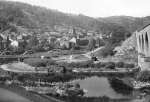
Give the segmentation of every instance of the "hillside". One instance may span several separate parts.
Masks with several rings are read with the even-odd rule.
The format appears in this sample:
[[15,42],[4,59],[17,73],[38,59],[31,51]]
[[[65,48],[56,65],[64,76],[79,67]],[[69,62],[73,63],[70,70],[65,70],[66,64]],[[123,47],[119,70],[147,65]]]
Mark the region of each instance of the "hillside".
[[[39,29],[43,31],[47,31],[46,30],[50,31],[54,30],[54,26],[57,25],[62,25],[78,27],[84,29],[88,30],[92,30],[105,34],[110,34],[114,28],[118,28],[123,26],[113,22],[106,22],[102,20],[101,21],[97,19],[90,17],[85,16],[83,15],[79,15],[67,14],[54,10],[52,10],[41,7],[34,6],[27,4],[16,2],[4,1],[0,1],[0,30],[1,32],[6,30],[10,28],[13,31],[15,31],[17,26],[21,27],[25,29],[31,30],[35,30]],[[129,30],[124,27],[125,31],[127,31]]]
[[[67,14],[54,10],[49,9],[42,7],[35,6],[23,3],[6,1],[0,1],[0,33],[5,31],[10,32],[15,32],[19,34],[23,32],[30,32],[42,34],[45,32],[52,32],[56,30],[55,27],[56,25],[60,26],[73,27],[77,27],[87,32],[89,31],[93,31],[106,36],[107,35],[111,35],[111,37],[108,41],[108,43],[113,44],[117,47],[119,45],[121,41],[123,41],[127,38],[136,30],[149,23],[150,23],[150,17],[144,17],[142,18],[126,16],[116,16],[101,18],[94,18],[82,15],[79,15]],[[63,32],[59,32],[60,34]]]
[[150,18],[149,16],[141,18],[136,17],[124,16],[116,16],[101,18],[94,18],[82,15],[79,15],[67,14],[54,10],[48,9],[41,7],[34,6],[27,4],[16,2],[4,1],[0,1],[0,25],[1,31],[3,31],[9,28],[16,28],[12,25],[15,25],[20,26],[24,28],[31,29],[53,30],[53,27],[56,25],[62,25],[73,26],[83,28],[87,30],[93,30],[101,33],[110,34],[113,29],[119,27],[123,27],[125,30],[130,32],[131,33],[145,25],[149,23],[150,23]]
[[133,51],[136,50],[137,46],[136,38],[136,34],[134,34],[136,33],[132,34],[132,36],[125,40],[121,45],[122,46],[115,47],[117,48],[113,49],[117,51],[116,55],[126,55],[129,51]]
[[112,16],[110,17],[102,18],[98,18],[99,21],[104,21],[106,23],[113,23],[118,24],[118,25],[123,27],[128,30],[128,31],[133,32],[138,29],[150,23],[150,16],[144,17],[137,17],[123,16]]
[[123,42],[122,42],[121,46],[117,46],[114,50],[115,51],[116,51],[115,57],[116,56],[117,57],[121,57],[123,59],[127,59],[128,60],[137,62],[138,56],[137,49],[137,45],[136,34],[134,33],[133,32],[132,36],[127,39]]

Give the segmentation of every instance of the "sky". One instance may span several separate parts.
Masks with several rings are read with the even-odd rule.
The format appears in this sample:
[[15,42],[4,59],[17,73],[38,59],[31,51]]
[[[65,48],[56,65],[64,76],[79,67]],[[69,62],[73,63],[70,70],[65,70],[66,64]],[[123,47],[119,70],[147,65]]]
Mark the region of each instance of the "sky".
[[92,17],[101,17],[118,16],[124,15],[126,16],[130,16],[139,17],[150,16],[150,0],[8,0],[11,1],[17,1],[26,3],[30,4],[44,7],[60,11],[65,13],[80,14],[81,14]]

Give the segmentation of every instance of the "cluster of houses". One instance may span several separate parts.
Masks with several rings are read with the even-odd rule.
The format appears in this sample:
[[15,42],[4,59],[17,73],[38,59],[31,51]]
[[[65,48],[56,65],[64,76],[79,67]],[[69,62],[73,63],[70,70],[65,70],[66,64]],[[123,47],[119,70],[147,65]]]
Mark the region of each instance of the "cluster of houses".
[[14,39],[13,35],[9,36],[9,35],[0,34],[0,49],[1,51],[6,50],[8,50],[10,47],[15,48],[19,47],[19,43],[21,43],[23,39],[24,38],[20,38],[23,36],[19,36]]
[[[87,31],[83,29],[76,27],[64,26],[60,26],[56,25],[53,31],[45,31],[41,34],[42,33],[31,34],[33,33],[19,33],[19,34],[12,32],[9,34],[0,34],[0,49],[1,51],[6,50],[10,48],[16,48],[14,49],[21,47],[21,48],[25,48],[25,47],[33,35],[35,35],[36,39],[38,40],[38,44],[40,44],[44,41],[46,41],[48,46],[53,44],[54,47],[60,48],[64,48],[69,49],[77,45],[79,40],[85,39],[83,40],[87,39],[88,41],[89,37],[94,36],[94,38],[98,38],[102,39],[103,38],[103,34],[100,34],[93,31]],[[50,47],[52,47],[51,45]]]

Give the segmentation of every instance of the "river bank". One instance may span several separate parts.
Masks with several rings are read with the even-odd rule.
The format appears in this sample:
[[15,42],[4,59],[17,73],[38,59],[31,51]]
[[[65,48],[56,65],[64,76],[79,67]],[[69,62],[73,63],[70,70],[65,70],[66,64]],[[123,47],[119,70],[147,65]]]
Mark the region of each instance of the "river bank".
[[42,96],[39,94],[31,92],[26,91],[24,88],[14,85],[8,85],[0,84],[0,88],[2,88],[8,90],[17,94],[25,98],[30,100],[32,102],[63,102],[61,101],[56,99],[49,96],[49,97],[42,95]]
[[10,91],[2,88],[0,88],[0,102],[32,102],[32,101],[24,97],[23,97],[20,95]]

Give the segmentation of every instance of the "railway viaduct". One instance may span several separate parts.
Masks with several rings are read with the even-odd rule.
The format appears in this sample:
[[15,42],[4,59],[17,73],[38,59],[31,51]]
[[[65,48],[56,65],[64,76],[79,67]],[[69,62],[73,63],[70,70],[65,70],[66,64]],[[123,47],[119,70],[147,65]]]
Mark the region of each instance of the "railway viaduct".
[[138,55],[138,64],[141,68],[141,70],[150,70],[150,24],[143,27],[143,28],[137,31],[136,32],[137,47]]

